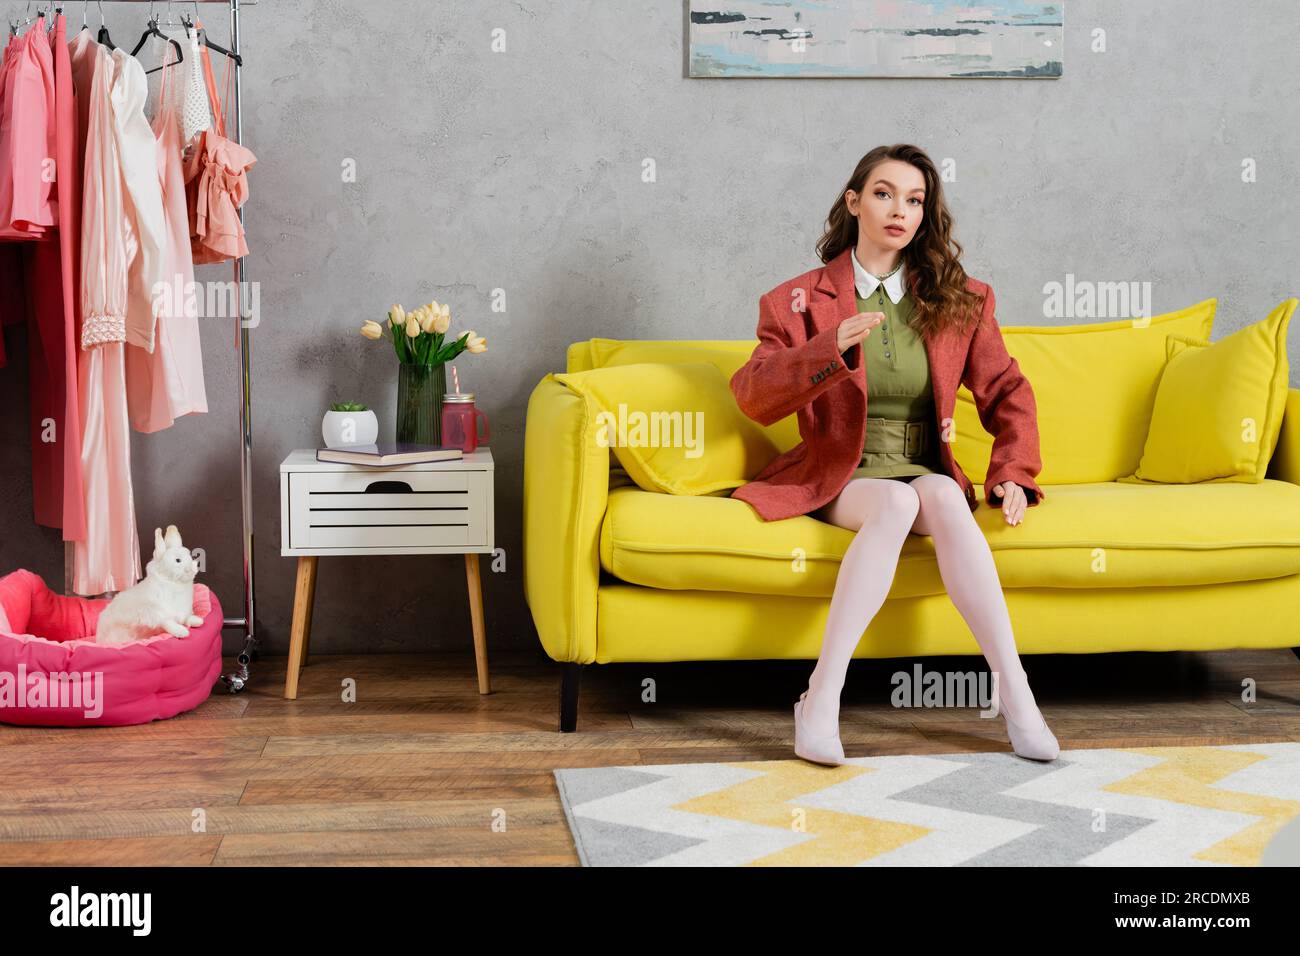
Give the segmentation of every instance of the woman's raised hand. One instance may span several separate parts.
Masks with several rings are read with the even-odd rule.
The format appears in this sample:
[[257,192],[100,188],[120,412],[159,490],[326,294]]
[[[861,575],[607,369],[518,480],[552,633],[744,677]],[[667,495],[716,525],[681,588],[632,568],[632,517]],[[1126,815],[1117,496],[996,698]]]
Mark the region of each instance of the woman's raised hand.
[[875,327],[885,320],[886,316],[883,312],[861,312],[841,322],[837,330],[837,345],[841,353],[865,339]]

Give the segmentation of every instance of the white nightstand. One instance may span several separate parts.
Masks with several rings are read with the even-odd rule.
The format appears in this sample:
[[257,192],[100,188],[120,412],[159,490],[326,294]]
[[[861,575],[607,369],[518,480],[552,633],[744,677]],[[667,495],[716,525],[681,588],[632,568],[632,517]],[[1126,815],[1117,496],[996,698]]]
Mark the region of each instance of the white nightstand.
[[314,449],[293,451],[281,464],[281,555],[298,557],[297,574],[285,698],[296,699],[300,669],[307,663],[318,556],[329,555],[433,554],[464,553],[480,694],[490,693],[478,554],[494,550],[494,463],[489,446],[482,446],[458,460],[384,468],[317,462]]

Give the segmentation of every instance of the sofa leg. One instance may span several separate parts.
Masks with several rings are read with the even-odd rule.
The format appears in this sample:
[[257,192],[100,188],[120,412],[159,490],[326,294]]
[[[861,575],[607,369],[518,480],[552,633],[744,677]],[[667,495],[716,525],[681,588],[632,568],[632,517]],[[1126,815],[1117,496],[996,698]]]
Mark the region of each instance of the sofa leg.
[[560,732],[574,732],[576,728],[581,671],[583,665],[575,662],[563,662],[562,667],[562,674],[560,704]]

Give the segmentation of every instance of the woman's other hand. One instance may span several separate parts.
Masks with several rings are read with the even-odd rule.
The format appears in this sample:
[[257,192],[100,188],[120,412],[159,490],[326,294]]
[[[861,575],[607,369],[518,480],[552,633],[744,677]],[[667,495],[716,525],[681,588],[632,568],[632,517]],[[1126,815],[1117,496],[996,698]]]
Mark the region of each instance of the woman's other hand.
[[1022,487],[1012,481],[1005,481],[993,487],[993,492],[1002,497],[1001,509],[1008,524],[1015,525],[1022,521],[1027,505],[1027,497]]

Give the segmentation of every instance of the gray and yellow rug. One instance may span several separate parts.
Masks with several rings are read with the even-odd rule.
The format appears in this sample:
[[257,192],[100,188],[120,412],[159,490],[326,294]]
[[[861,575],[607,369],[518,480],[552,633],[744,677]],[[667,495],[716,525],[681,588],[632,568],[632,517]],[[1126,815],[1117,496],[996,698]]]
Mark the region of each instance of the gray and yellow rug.
[[1005,753],[860,757],[841,767],[820,767],[798,759],[754,762],[677,764],[555,770],[557,785],[583,865],[765,865],[970,866],[988,865],[1255,866],[1275,832],[1300,814],[1300,742],[1243,745],[1070,750],[1048,765]]

